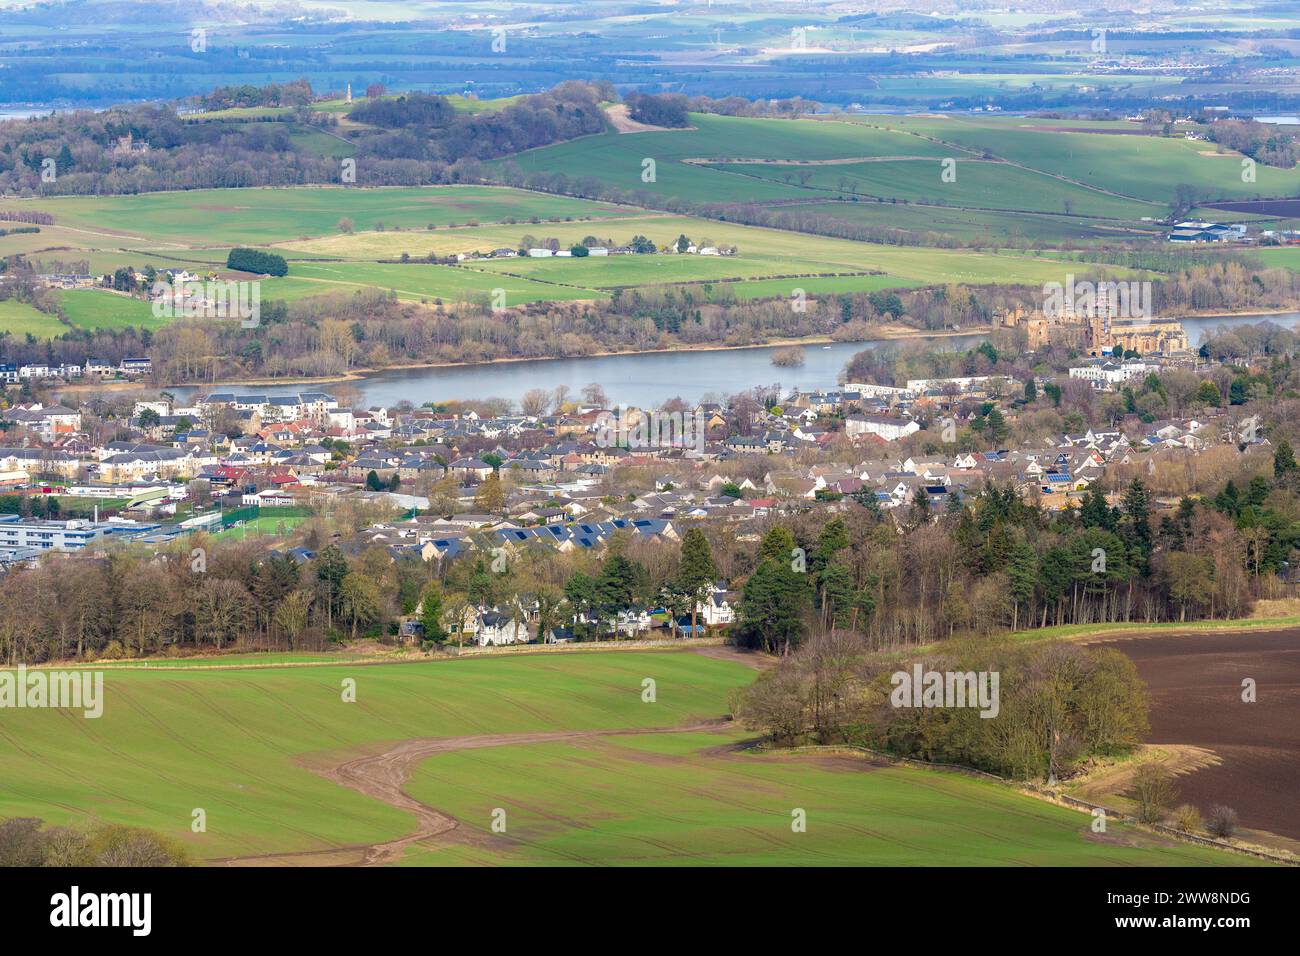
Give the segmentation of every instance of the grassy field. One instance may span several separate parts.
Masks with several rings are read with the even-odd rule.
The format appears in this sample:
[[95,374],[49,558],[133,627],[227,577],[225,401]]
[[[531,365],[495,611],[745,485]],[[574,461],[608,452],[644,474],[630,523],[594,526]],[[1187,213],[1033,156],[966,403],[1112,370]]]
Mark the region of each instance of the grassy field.
[[70,324],[77,328],[89,330],[102,329],[121,329],[131,327],[155,329],[165,326],[171,320],[154,316],[150,302],[107,291],[88,289],[62,290],[58,296],[59,303]]
[[230,527],[210,535],[215,539],[242,539],[250,537],[283,536],[288,534],[306,519],[299,517],[260,517],[246,521],[242,525]]
[[[899,285],[920,282],[1026,282],[1062,281],[1059,266],[1026,256],[989,254],[957,250],[880,245],[666,214],[649,214],[606,222],[495,226],[441,230],[427,238],[439,254],[517,247],[525,233],[558,239],[562,248],[579,242],[589,234],[621,244],[640,234],[664,247],[683,234],[694,240],[735,246],[739,253],[733,257],[705,257],[694,255],[667,255],[485,260],[473,264],[473,268],[592,289],[738,278],[753,279],[820,273],[881,272],[900,280]],[[369,259],[393,257],[407,250],[408,234],[362,233],[284,244],[286,252]]]
[[975,241],[1009,247],[1017,243],[1031,244],[1037,249],[1046,244],[1071,248],[1102,243],[1111,244],[1150,240],[1164,234],[1156,224],[1134,220],[1095,219],[1061,214],[975,209],[955,206],[866,201],[819,201],[785,205],[783,212],[825,216],[844,222],[876,228],[935,234],[965,242]]
[[446,186],[442,187],[377,189],[334,187],[199,190],[130,196],[62,197],[34,201],[23,206],[53,214],[57,224],[131,237],[160,249],[166,246],[205,246],[272,243],[296,238],[338,233],[337,223],[344,218],[352,219],[357,229],[372,229],[380,222],[387,228],[423,229],[476,220],[492,223],[506,218],[589,217],[594,219],[626,214],[619,207],[498,187]]
[[[1182,865],[1232,862],[1186,846],[1124,846],[1135,834],[1098,839],[1088,832],[1088,816],[1025,798],[1001,786],[963,776],[902,767],[878,767],[863,761],[729,752],[743,734],[684,733],[472,750],[435,756],[422,764],[406,789],[416,798],[452,814],[474,833],[476,840],[435,850],[411,850],[407,864],[492,863],[555,865],[927,865]],[[506,833],[491,833],[492,812],[505,810]],[[807,832],[792,832],[792,811],[806,811]]]
[[[693,129],[629,134],[608,133],[543,148],[496,161],[497,166],[509,162],[526,172],[558,172],[572,178],[593,177],[619,189],[704,202],[742,202],[797,198],[807,192],[788,183],[760,181],[686,160],[719,163],[742,160],[819,161],[874,157],[934,157],[935,161],[948,154],[943,147],[916,136],[850,123],[742,118],[691,113]],[[654,159],[654,182],[642,179],[645,159]]]
[[[5,710],[0,733],[0,817],[33,814],[60,824],[94,817],[152,827],[187,841],[200,856],[212,857],[309,849],[396,838],[412,827],[408,815],[318,777],[297,763],[297,756],[408,738],[538,730],[669,726],[721,710],[727,689],[745,683],[751,673],[743,667],[687,654],[595,654],[549,659],[475,660],[375,667],[323,667],[166,673],[125,669],[105,674],[105,712],[98,720],[53,710]],[[648,675],[658,680],[658,704],[641,703],[641,680]],[[208,833],[190,833],[191,809],[207,809]],[[341,681],[357,679],[357,703],[341,702]]]
[[1257,249],[1252,252],[1267,268],[1284,268],[1294,271],[1300,271],[1300,247],[1275,247]]
[[0,237],[0,258],[20,254],[40,261],[67,260],[84,258],[84,250],[95,248],[146,248],[148,241],[140,237],[132,237],[61,225],[40,225],[38,233],[13,233]]
[[[1182,183],[1196,187],[1202,199],[1219,199],[1294,196],[1300,188],[1300,169],[1285,170],[1258,164],[1255,182],[1242,182],[1241,155],[1229,152],[1219,153],[1213,143],[1160,136],[1103,134],[1091,132],[1070,132],[1015,117],[913,117],[871,117],[866,121],[940,140],[979,154],[986,153],[1055,176],[1078,181],[1130,197],[1166,204],[1173,200],[1175,187]],[[1115,125],[1108,128],[1133,130],[1131,124]]]
[[[291,107],[235,107],[226,109],[191,113],[185,117],[187,121],[211,121],[261,119],[266,117],[291,115],[295,109]],[[445,97],[458,112],[477,113],[500,110],[522,99],[523,95],[488,99],[471,99],[461,95],[452,94]],[[344,98],[321,100],[312,103],[309,108],[315,111],[339,115],[349,112],[367,100],[361,91],[357,91],[351,104]],[[398,94],[387,94],[381,99],[395,99]]]
[[38,338],[47,338],[61,334],[67,330],[66,326],[62,325],[56,316],[44,313],[25,303],[12,299],[0,300],[0,333],[6,333],[20,339],[28,335]]
[[339,159],[352,156],[355,152],[355,146],[340,137],[312,127],[298,124],[287,124],[290,138],[296,147],[319,155]]
[[[287,278],[264,281],[263,296],[293,298],[329,292],[337,288],[359,288],[370,287],[395,291],[399,298],[451,302],[468,297],[491,294],[498,289],[504,290],[506,305],[517,305],[530,302],[596,299],[606,294],[586,287],[542,282],[527,278],[501,275],[471,267],[419,264],[397,264],[366,262],[294,263]],[[284,293],[284,283],[300,282],[296,293]]]
[[[1242,182],[1241,156],[1204,141],[1157,134],[1135,123],[992,116],[914,114],[905,116],[837,115],[795,120],[766,120],[691,114],[696,129],[589,137],[495,161],[498,169],[509,163],[526,173],[548,175],[547,188],[570,189],[558,176],[571,182],[594,178],[621,190],[705,203],[738,202],[765,204],[874,197],[892,202],[929,204],[923,210],[908,210],[891,223],[889,211],[860,205],[825,205],[817,213],[846,221],[920,232],[943,232],[958,238],[1064,244],[1128,241],[1154,237],[1180,185],[1189,186],[1200,200],[1294,195],[1300,186],[1300,171],[1256,166],[1254,182]],[[926,229],[929,205],[942,206],[944,221]],[[943,162],[955,159],[956,179],[942,179]],[[642,181],[645,161],[653,160],[653,181]]]
[[[267,668],[220,668],[105,668],[105,709],[99,720],[41,708],[6,711],[0,729],[0,817],[32,815],[60,824],[97,820],[144,825],[184,841],[201,859],[313,850],[395,840],[415,827],[410,814],[325,779],[305,769],[362,752],[375,753],[402,739],[496,734],[682,727],[724,711],[726,692],[753,679],[752,669],[687,652],[613,652],[368,666],[353,664]],[[455,840],[411,848],[406,863],[568,863],[591,862],[803,863],[1234,864],[1243,860],[1192,847],[1169,846],[1116,826],[1104,841],[1089,835],[1088,817],[1025,798],[997,784],[920,769],[876,769],[854,760],[731,753],[737,731],[584,738],[441,753],[418,765],[406,792],[462,821]],[[497,806],[508,813],[507,836],[478,839]],[[793,808],[808,811],[808,833],[791,833]],[[340,690],[347,677],[356,680],[356,703],[343,703]],[[206,810],[207,832],[189,830],[194,808]],[[657,681],[655,704],[640,699],[645,676]]]
[[792,296],[794,288],[800,288],[808,295],[819,294],[828,295],[867,292],[922,285],[919,280],[909,280],[887,275],[866,274],[857,276],[817,277],[803,277],[796,279],[768,279],[744,280],[728,284],[738,299],[756,299]]
[[344,664],[364,659],[364,655],[341,652],[247,652],[245,653],[215,654],[204,657],[163,658],[143,660],[130,659],[119,661],[97,661],[94,666],[121,669],[156,669],[185,670],[197,668],[268,668],[280,666],[294,666],[306,664]]
[[1129,220],[1164,213],[1162,206],[1126,200],[1006,163],[987,161],[962,154],[946,167],[940,159],[854,163],[827,165],[779,164],[727,164],[716,167],[736,174],[785,183],[791,183],[815,191],[952,206],[1050,213]]

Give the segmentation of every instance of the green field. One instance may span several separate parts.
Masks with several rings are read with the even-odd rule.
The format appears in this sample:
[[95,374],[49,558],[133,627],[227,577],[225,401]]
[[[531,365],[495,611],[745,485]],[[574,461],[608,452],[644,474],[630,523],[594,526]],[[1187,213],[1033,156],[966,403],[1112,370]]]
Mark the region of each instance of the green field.
[[[1024,798],[1003,787],[959,775],[899,767],[879,767],[863,761],[729,752],[744,734],[680,733],[481,749],[435,756],[422,764],[407,789],[416,799],[450,813],[475,835],[473,843],[409,852],[407,864],[618,865],[708,865],[1029,866],[1232,863],[1191,847],[1148,844],[1140,850],[1092,838],[1085,815]],[[495,809],[505,810],[506,833],[493,835],[490,824]],[[807,832],[792,831],[793,810],[806,811]]]
[[867,201],[829,201],[792,204],[781,207],[784,213],[827,216],[840,221],[869,227],[936,235],[949,239],[1009,247],[1021,242],[1040,250],[1045,245],[1058,245],[1070,248],[1085,245],[1126,243],[1154,239],[1164,235],[1158,226],[1149,222],[1096,219],[1052,213],[1035,213],[965,208],[957,206]]
[[[495,161],[497,167],[510,162],[525,172],[562,173],[571,178],[593,177],[619,189],[704,202],[745,202],[806,197],[808,192],[794,185],[765,181],[700,164],[744,160],[817,161],[872,157],[934,157],[936,161],[947,154],[942,147],[915,136],[848,123],[742,118],[691,113],[694,129],[626,134],[612,132],[554,145]],[[644,160],[654,159],[654,182],[643,181]]]
[[286,124],[292,141],[297,148],[323,156],[340,159],[352,156],[355,151],[355,146],[338,136],[309,126],[297,124]]
[[337,233],[339,219],[350,218],[358,230],[377,227],[423,230],[476,219],[492,223],[507,218],[587,217],[600,218],[626,214],[618,207],[563,197],[548,196],[499,187],[446,186],[422,188],[372,188],[316,187],[200,190],[127,196],[63,197],[33,201],[23,206],[54,214],[56,224],[93,230],[102,237],[114,233],[161,247],[260,244]]
[[151,302],[107,291],[87,289],[62,290],[58,296],[59,303],[70,324],[77,328],[89,330],[102,329],[121,329],[131,327],[155,329],[165,326],[170,320],[153,316]]
[[[285,116],[294,113],[294,107],[235,107],[226,109],[192,113],[184,117],[188,121],[221,121],[253,119],[261,119],[272,116]],[[522,99],[522,95],[488,99],[473,99],[453,94],[445,97],[457,111],[469,113],[489,112],[502,109]],[[368,100],[360,91],[356,91],[352,103],[343,98],[319,100],[310,105],[310,110],[339,115],[345,114]],[[387,94],[381,99],[393,99],[399,94]]]
[[[1059,266],[1030,256],[990,254],[960,250],[881,245],[667,214],[646,214],[599,223],[550,223],[538,225],[502,225],[440,230],[428,239],[435,252],[445,254],[517,247],[524,233],[558,239],[562,248],[579,242],[590,233],[623,244],[639,233],[663,247],[684,234],[694,240],[735,246],[739,253],[733,257],[661,254],[599,257],[481,260],[468,264],[475,269],[586,289],[713,281],[730,278],[761,279],[777,276],[807,276],[822,273],[884,273],[901,286],[928,282],[1031,283],[1062,281]],[[285,253],[338,256],[347,259],[389,258],[401,253],[408,234],[360,233],[284,244]],[[295,266],[291,271],[300,275],[326,266]],[[351,264],[331,266],[344,275],[358,266]]]
[[807,294],[822,294],[827,295],[868,292],[917,286],[924,284],[917,280],[907,280],[888,275],[865,274],[857,276],[811,277],[801,277],[797,279],[767,279],[745,280],[727,284],[738,299],[757,299],[792,296],[794,288],[800,288]]
[[[48,709],[5,710],[0,728],[0,816],[33,815],[59,825],[97,820],[146,826],[184,841],[200,859],[316,851],[391,841],[415,829],[411,814],[312,773],[307,766],[327,766],[410,739],[573,731],[586,736],[465,749],[475,742],[456,742],[417,764],[406,792],[460,821],[455,833],[409,847],[403,863],[711,863],[1118,864],[1239,864],[1244,859],[1162,841],[1115,825],[1104,839],[1089,834],[1090,817],[1036,801],[995,783],[933,771],[874,767],[858,760],[733,753],[740,731],[670,732],[724,712],[726,692],[753,679],[748,667],[687,652],[618,652],[512,656],[411,664],[298,666],[222,669],[210,660],[193,669],[105,667],[105,712],[99,720]],[[507,812],[506,835],[484,834],[496,807]],[[808,811],[808,833],[794,835],[789,824],[794,807]],[[192,810],[206,811],[207,831],[191,833]],[[656,680],[656,703],[642,702],[642,680]],[[356,703],[343,702],[341,688],[348,677],[356,681]],[[669,732],[607,736],[605,730],[661,728]]]
[[211,534],[214,539],[242,539],[250,537],[279,536],[287,535],[306,519],[299,517],[283,517],[267,516],[249,520],[238,526],[233,526]]
[[1266,268],[1284,268],[1294,271],[1300,271],[1300,247],[1274,247],[1253,250],[1252,254],[1260,260]]
[[[869,121],[949,143],[978,155],[985,153],[1036,170],[1131,197],[1166,204],[1173,200],[1175,186],[1186,183],[1197,188],[1202,199],[1219,199],[1294,196],[1300,188],[1300,169],[1285,170],[1260,164],[1255,168],[1256,182],[1242,182],[1241,154],[1218,151],[1214,143],[1162,136],[1105,134],[1100,132],[1069,132],[1016,117],[914,117],[871,117]],[[1132,129],[1131,124],[1112,124],[1101,129]]]
[[[1178,185],[1190,186],[1200,200],[1294,195],[1300,187],[1300,171],[1257,166],[1255,183],[1242,182],[1241,156],[1202,140],[1154,135],[1137,123],[970,115],[826,115],[798,120],[757,119],[691,114],[694,129],[589,137],[495,161],[496,168],[516,167],[543,188],[571,191],[593,178],[627,193],[704,203],[752,203],[780,209],[792,201],[884,199],[887,203],[925,204],[921,210],[907,209],[891,221],[891,211],[859,202],[822,205],[817,214],[847,222],[917,232],[938,232],[963,241],[1069,245],[1125,242],[1157,237],[1159,219],[1168,214]],[[942,221],[927,229],[931,207],[941,207]],[[653,160],[653,180],[642,180],[645,161]],[[945,160],[956,162],[943,178]]]
[[[727,690],[749,679],[747,668],[685,654],[608,654],[568,656],[551,660],[522,658],[376,666],[350,666],[164,673],[126,669],[106,672],[104,716],[92,720],[53,710],[4,710],[0,729],[0,817],[33,814],[57,823],[96,818],[147,826],[183,839],[200,855],[211,857],[311,849],[396,838],[412,827],[407,814],[322,779],[299,765],[296,757],[408,738],[538,730],[669,726],[720,711]],[[641,680],[647,675],[658,680],[659,702],[652,706],[641,703]],[[191,809],[207,809],[208,833],[190,833]],[[343,703],[340,686],[345,677],[357,680],[357,703]]]
[[224,668],[239,667],[262,668],[309,663],[314,664],[341,664],[364,659],[362,655],[355,655],[344,652],[250,652],[244,653],[215,654],[203,657],[167,658],[97,662],[95,666],[120,669],[154,669],[187,670],[197,668]]
[[602,298],[605,293],[581,286],[541,282],[528,278],[498,275],[469,266],[359,262],[293,263],[288,277],[263,281],[263,295],[272,298],[298,298],[341,290],[359,289],[369,287],[395,291],[399,298],[451,302],[468,297],[493,293],[497,289],[504,290],[506,304],[510,306],[539,301],[558,301]]
[[59,335],[68,330],[54,315],[46,314],[27,304],[13,299],[0,300],[0,333],[7,333],[17,338],[22,338],[29,335],[39,338],[47,338]]
[[725,164],[716,168],[769,181],[797,184],[807,189],[843,195],[881,198],[950,206],[1049,213],[1129,220],[1164,213],[1162,206],[1126,200],[1010,164],[983,160],[961,153],[946,168],[939,159],[816,165],[790,164]]

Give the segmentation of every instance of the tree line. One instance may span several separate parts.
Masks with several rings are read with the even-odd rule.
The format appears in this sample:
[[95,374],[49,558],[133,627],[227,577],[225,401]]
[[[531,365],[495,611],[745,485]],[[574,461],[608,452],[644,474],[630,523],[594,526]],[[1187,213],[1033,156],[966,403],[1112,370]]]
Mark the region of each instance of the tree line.
[[[726,525],[691,526],[678,544],[618,534],[600,553],[561,554],[542,547],[495,561],[499,540],[483,535],[465,556],[433,563],[364,544],[358,533],[386,513],[372,505],[309,521],[300,538],[315,555],[304,562],[251,542],[221,543],[199,536],[156,557],[116,550],[104,558],[74,557],[8,572],[0,589],[0,662],[12,663],[244,646],[295,649],[335,639],[391,635],[428,600],[443,608],[496,606],[521,620],[540,612],[535,633],[572,624],[579,639],[609,635],[622,612],[660,608],[676,628],[709,598],[716,581],[729,582],[738,613],[733,632],[738,643],[788,656],[815,635],[845,631],[871,649],[914,647],[962,635],[1102,622],[1150,622],[1245,616],[1255,599],[1286,593],[1280,580],[1300,543],[1300,472],[1288,441],[1278,442],[1269,474],[1225,483],[1215,496],[1183,501],[1157,515],[1150,492],[1139,477],[1111,498],[1096,482],[1077,509],[1047,513],[1006,484],[987,483],[967,499],[954,492],[940,509],[919,491],[905,507],[884,513],[871,490],[846,498],[839,509],[812,509],[768,522],[757,544],[739,540]],[[354,544],[345,552],[331,535],[338,526]]]

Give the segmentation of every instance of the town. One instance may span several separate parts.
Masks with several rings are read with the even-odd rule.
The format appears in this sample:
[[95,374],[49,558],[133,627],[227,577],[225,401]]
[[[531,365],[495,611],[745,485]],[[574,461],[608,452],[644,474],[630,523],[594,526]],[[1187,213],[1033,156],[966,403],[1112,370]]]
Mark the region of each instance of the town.
[[[532,391],[519,403],[401,403],[394,408],[348,406],[324,390],[279,394],[212,390],[183,404],[169,395],[118,402],[119,418],[96,405],[22,400],[39,380],[35,369],[19,369],[19,392],[0,413],[6,438],[0,456],[0,567],[33,566],[56,555],[105,556],[115,549],[162,554],[190,544],[253,538],[301,564],[312,562],[326,543],[307,520],[357,506],[371,518],[327,542],[356,558],[369,551],[428,566],[429,578],[446,581],[453,565],[498,568],[579,551],[602,555],[628,545],[679,547],[690,528],[720,530],[734,542],[756,542],[782,520],[864,509],[903,530],[923,515],[957,514],[991,488],[1002,488],[1043,513],[1078,511],[1100,487],[1116,502],[1125,477],[1145,476],[1171,510],[1177,485],[1157,479],[1215,455],[1235,460],[1274,451],[1255,417],[1230,404],[1215,369],[1240,382],[1247,370],[1205,359],[1184,347],[1140,358],[1111,336],[1062,374],[986,374],[910,379],[896,385],[844,381],[816,391],[751,390],[719,402],[672,402],[654,410],[611,404],[598,383],[578,395]],[[655,599],[620,607],[603,622],[569,601],[564,614],[539,622],[536,596],[497,590],[447,619],[443,637],[480,645],[643,637],[653,631],[675,637],[728,632],[736,623],[739,592],[719,578],[694,604],[677,612]],[[1176,378],[1189,397],[1161,419],[1138,410],[1134,393],[1155,394]],[[390,621],[392,643],[420,643],[424,625],[415,606]],[[1044,407],[1072,429],[1055,433],[1028,423]],[[1112,333],[1095,317],[1081,326],[1095,337]],[[1029,341],[1040,347],[1049,340],[1031,321]],[[1186,346],[1182,333],[1158,342]],[[1027,321],[1009,312],[1007,327]]]

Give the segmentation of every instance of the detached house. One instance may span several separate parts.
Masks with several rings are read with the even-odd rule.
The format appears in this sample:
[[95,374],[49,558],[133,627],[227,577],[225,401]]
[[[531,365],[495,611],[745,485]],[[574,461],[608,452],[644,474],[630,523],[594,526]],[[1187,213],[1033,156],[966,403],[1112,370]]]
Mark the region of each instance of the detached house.
[[728,591],[720,584],[715,584],[713,590],[708,599],[697,607],[698,619],[710,627],[726,626],[734,623],[736,619],[736,604],[739,596],[737,592]]

